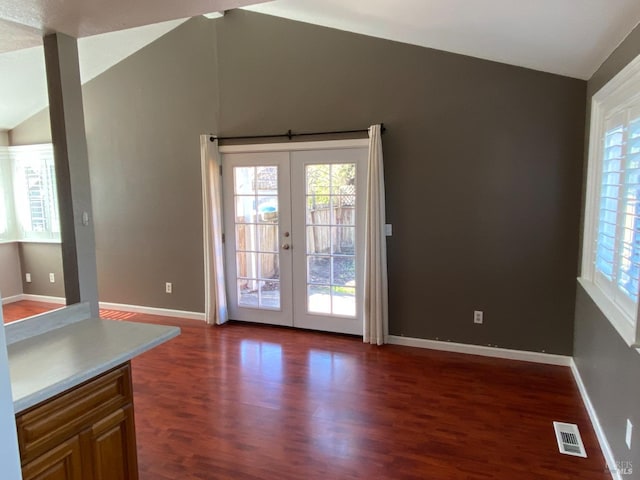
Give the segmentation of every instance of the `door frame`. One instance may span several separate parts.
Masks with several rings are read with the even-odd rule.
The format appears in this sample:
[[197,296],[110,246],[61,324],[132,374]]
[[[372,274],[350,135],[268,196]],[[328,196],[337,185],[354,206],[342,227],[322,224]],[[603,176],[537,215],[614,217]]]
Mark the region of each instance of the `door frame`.
[[[369,147],[369,138],[362,138],[360,139],[330,140],[322,141],[297,142],[254,144],[219,146],[218,150],[222,159],[222,167],[225,171],[224,158],[224,154],[247,154],[277,152],[284,152],[309,151],[345,149],[360,149]],[[223,192],[223,215],[226,217],[228,209],[234,207],[226,205],[227,194]],[[254,321],[265,322],[257,314]],[[225,246],[225,262],[227,262],[227,249]],[[225,268],[227,276],[230,269]],[[279,324],[279,322],[273,323],[267,320],[267,323]],[[295,325],[295,320],[291,318],[293,325]],[[362,293],[356,298],[361,299]],[[291,296],[292,302],[293,308],[293,296]],[[366,196],[366,191],[362,193]],[[230,235],[226,236],[230,239]]]

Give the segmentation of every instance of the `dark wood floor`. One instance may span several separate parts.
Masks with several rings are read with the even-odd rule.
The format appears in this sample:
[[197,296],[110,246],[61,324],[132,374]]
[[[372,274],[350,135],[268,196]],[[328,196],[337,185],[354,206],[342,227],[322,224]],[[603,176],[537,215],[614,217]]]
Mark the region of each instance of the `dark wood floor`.
[[3,310],[3,317],[4,323],[7,323],[22,319],[56,309],[61,308],[63,305],[48,303],[25,300],[8,304],[2,306]]
[[[5,324],[11,322],[37,315],[63,307],[64,305],[26,300],[3,305],[3,318]],[[138,315],[134,313],[104,309],[100,309],[100,313],[101,317],[116,320],[128,320]]]
[[[357,338],[236,323],[220,327],[208,327],[198,322],[126,313],[132,321],[179,325],[183,335],[133,360],[133,369],[140,472],[140,480],[233,479],[539,479],[608,479],[605,464],[569,368],[393,346],[366,346]],[[588,455],[586,459],[558,454],[551,421],[555,420],[579,424]],[[104,316],[118,317],[122,313],[106,311]]]

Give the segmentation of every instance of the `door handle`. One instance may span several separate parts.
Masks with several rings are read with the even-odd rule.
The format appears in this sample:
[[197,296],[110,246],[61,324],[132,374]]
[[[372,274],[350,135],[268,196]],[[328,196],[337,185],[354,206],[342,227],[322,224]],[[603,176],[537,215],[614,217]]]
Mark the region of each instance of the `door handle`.
[[288,244],[283,244],[282,247],[284,250],[288,250],[290,249],[290,245]]

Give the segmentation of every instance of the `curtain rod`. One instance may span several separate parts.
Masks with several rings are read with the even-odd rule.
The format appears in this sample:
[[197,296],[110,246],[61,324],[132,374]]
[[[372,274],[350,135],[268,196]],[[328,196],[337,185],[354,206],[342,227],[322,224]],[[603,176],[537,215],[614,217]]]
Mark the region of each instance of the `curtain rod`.
[[[222,140],[244,140],[249,139],[272,138],[280,138],[285,137],[290,140],[294,137],[306,136],[329,135],[360,133],[368,133],[369,129],[348,130],[338,131],[311,132],[297,133],[293,133],[290,128],[286,133],[282,134],[257,135],[239,136],[231,136],[219,137],[215,135],[210,136],[210,141],[214,141],[215,139]],[[381,134],[386,131],[384,124],[381,124]]]

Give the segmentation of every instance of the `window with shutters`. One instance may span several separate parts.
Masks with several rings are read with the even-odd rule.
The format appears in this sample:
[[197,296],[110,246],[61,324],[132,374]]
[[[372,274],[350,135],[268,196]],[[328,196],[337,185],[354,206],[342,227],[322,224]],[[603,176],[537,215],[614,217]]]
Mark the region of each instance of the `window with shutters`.
[[19,147],[11,147],[10,150],[14,168],[13,183],[16,214],[19,226],[21,240],[54,240],[60,237],[53,149],[51,144]]
[[8,148],[4,147],[0,147],[0,241],[4,241],[13,240],[15,235],[12,230],[14,214],[13,201],[11,194],[11,161],[9,155]]
[[640,56],[593,97],[591,122],[582,268],[580,282],[627,343],[632,346],[638,346],[638,304],[640,269]]
[[39,241],[60,241],[60,233],[53,149],[51,144],[3,147],[0,151],[0,240]]

